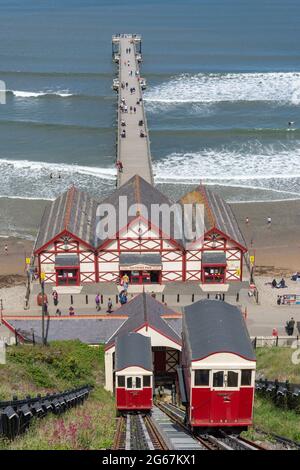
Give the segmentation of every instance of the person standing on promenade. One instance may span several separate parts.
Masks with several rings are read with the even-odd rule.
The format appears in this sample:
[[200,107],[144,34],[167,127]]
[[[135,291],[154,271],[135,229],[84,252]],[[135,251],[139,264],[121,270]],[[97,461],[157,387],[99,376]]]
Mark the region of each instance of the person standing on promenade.
[[58,304],[58,294],[56,290],[54,290],[52,294],[54,306],[57,306]]
[[112,311],[112,306],[113,306],[111,298],[108,299],[107,309],[107,313],[112,313],[113,309]]
[[101,310],[100,301],[100,295],[98,292],[95,298],[96,310],[99,311]]

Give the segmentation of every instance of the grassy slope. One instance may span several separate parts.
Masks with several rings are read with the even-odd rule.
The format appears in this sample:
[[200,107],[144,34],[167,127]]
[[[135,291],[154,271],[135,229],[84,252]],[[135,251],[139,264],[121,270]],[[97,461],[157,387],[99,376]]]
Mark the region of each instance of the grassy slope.
[[21,449],[96,449],[109,447],[112,442],[114,432],[115,414],[114,402],[110,394],[103,389],[104,373],[104,354],[103,347],[97,348],[91,348],[77,341],[65,341],[61,342],[53,342],[46,349],[39,346],[21,346],[8,348],[7,365],[0,367],[0,400],[11,399],[13,393],[23,398],[27,393],[31,394],[61,391],[88,383],[95,387],[90,397],[83,406],[69,411],[59,417],[50,414],[45,419],[36,421],[25,435],[21,436],[11,443],[0,441],[0,448]]
[[[256,397],[254,409],[254,422],[256,426],[268,432],[274,432],[278,434],[300,442],[300,416],[293,411],[286,411],[277,407],[270,401]],[[270,380],[278,379],[282,381],[288,380],[292,383],[300,384],[300,364],[293,364],[291,356],[295,350],[288,348],[259,348],[256,350],[257,362],[257,371],[261,373]]]

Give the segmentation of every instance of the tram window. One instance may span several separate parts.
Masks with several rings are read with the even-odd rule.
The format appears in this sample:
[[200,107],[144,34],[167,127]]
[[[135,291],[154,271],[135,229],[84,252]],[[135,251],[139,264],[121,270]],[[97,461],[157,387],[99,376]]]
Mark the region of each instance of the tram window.
[[230,371],[228,371],[227,376],[227,387],[237,387],[238,385],[238,372]]
[[118,376],[117,381],[118,379],[118,387],[125,387],[125,376]]
[[135,387],[136,389],[140,389],[142,388],[141,383],[141,377],[136,377],[135,383]]
[[146,387],[150,387],[151,383],[151,379],[150,376],[143,376],[143,386]]
[[251,384],[252,375],[252,371],[250,370],[242,370],[241,379],[241,385],[244,386],[250,386]]
[[127,382],[126,380],[127,388],[130,389],[132,388],[132,377],[127,377]]
[[209,384],[209,370],[195,370],[195,374],[194,385],[197,386],[208,386]]
[[213,387],[223,387],[224,385],[224,373],[223,371],[213,372]]

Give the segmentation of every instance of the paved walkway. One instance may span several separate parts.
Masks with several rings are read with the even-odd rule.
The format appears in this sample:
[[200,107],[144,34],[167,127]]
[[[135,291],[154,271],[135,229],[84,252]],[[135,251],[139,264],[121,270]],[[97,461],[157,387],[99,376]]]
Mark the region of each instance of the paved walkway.
[[[119,78],[118,101],[118,143],[117,160],[123,163],[123,171],[118,173],[118,187],[122,185],[133,176],[137,174],[143,178],[151,184],[153,184],[153,180],[148,130],[142,97],[142,92],[140,84],[140,75],[138,63],[136,56],[136,46],[132,36],[128,36],[119,38]],[[122,99],[127,112],[120,110]],[[121,137],[122,132],[125,132],[126,137]],[[141,131],[144,133],[144,137],[139,136]],[[122,120],[125,126],[121,126]],[[140,121],[144,124],[139,125]],[[136,91],[132,92],[133,88]]]

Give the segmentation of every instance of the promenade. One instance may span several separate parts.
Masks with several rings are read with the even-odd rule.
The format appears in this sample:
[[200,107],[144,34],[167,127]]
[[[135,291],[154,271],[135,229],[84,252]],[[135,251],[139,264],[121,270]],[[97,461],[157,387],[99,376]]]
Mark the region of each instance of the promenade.
[[139,62],[141,55],[137,50],[137,44],[140,44],[140,38],[134,35],[113,36],[113,45],[117,48],[114,56],[119,68],[118,78],[114,82],[114,87],[118,93],[118,108],[117,161],[118,171],[117,186],[119,187],[125,183],[133,176],[137,174],[153,185],[153,179],[148,129],[147,124],[142,93],[142,88],[145,81],[140,77]]

